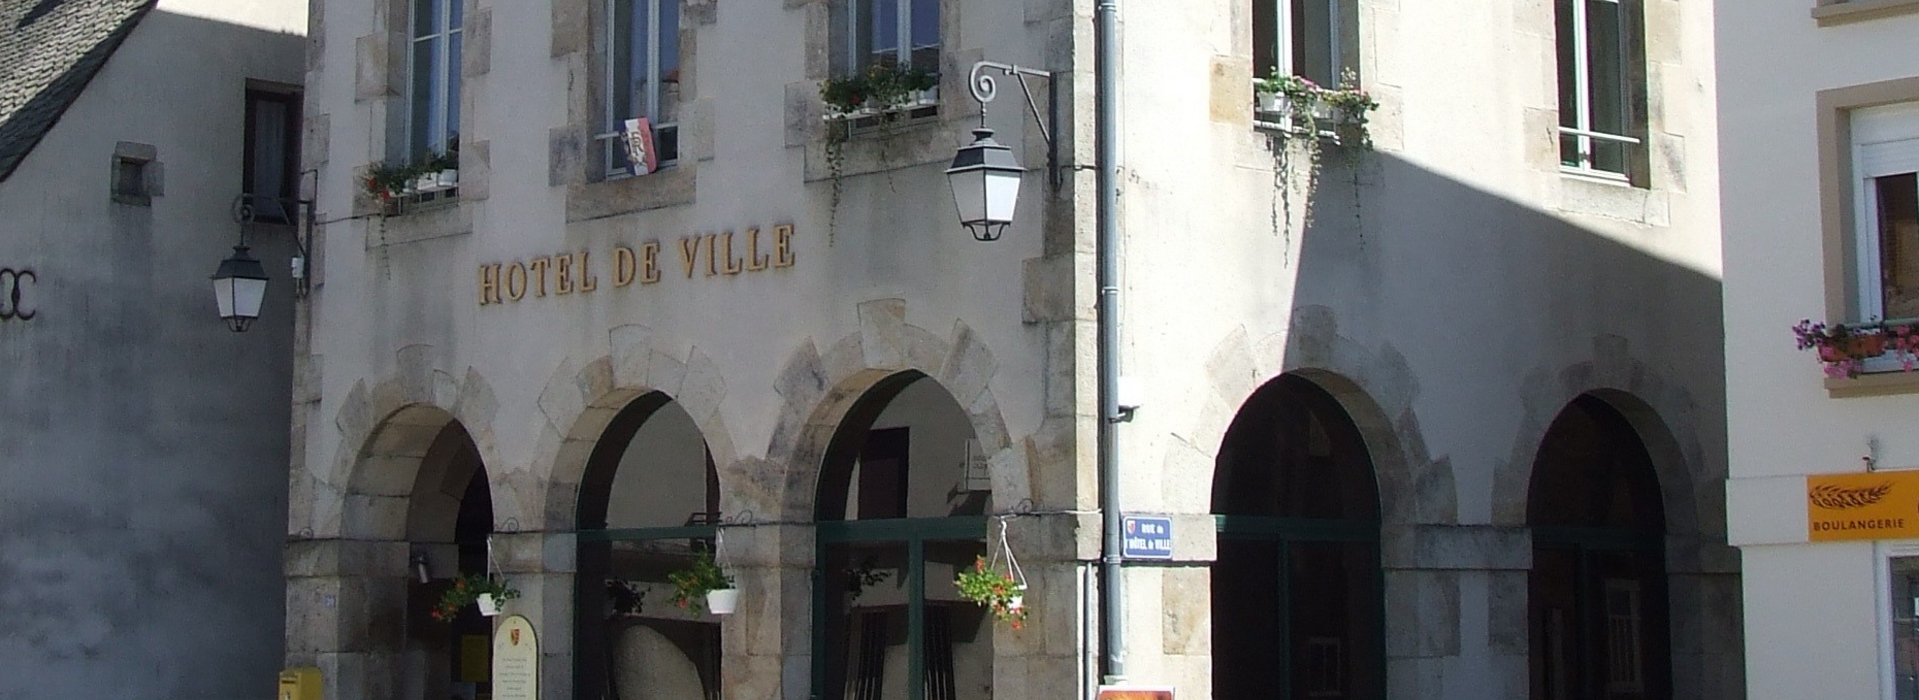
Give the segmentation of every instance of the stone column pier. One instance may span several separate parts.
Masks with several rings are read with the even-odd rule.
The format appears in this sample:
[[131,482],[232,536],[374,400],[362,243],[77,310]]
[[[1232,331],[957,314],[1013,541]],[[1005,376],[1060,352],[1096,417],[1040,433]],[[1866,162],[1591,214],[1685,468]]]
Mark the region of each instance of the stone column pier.
[[284,565],[287,578],[287,603],[286,658],[289,666],[314,666],[321,670],[325,700],[360,700],[398,697],[404,685],[402,676],[407,604],[408,543],[401,541],[316,539],[291,541],[286,545]]
[[519,598],[507,603],[502,615],[524,615],[531,622],[540,646],[539,697],[543,700],[573,700],[574,591],[577,549],[577,540],[573,533],[521,532],[492,534],[491,539],[492,559],[507,583],[519,591]]

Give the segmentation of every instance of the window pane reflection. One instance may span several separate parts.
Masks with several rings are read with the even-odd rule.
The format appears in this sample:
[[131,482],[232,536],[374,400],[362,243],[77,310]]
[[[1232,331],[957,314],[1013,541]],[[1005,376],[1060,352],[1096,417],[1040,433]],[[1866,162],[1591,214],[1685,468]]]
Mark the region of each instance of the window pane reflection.
[[1874,193],[1876,198],[1880,248],[1883,319],[1901,319],[1919,317],[1919,176],[1911,173],[1874,178]]

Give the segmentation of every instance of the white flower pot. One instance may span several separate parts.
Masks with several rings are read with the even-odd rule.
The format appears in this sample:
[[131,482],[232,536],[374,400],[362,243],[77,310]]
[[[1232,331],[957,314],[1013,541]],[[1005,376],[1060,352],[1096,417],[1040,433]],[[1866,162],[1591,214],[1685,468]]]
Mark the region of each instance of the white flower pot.
[[413,183],[414,190],[422,193],[434,191],[438,189],[437,180],[435,176],[431,174],[418,176]]
[[915,106],[926,106],[937,105],[939,100],[939,88],[936,86],[917,93],[912,101]]
[[458,185],[459,173],[458,169],[445,169],[438,171],[436,179],[437,185],[443,188],[450,188]]
[[706,603],[708,608],[712,613],[720,615],[730,614],[736,610],[739,597],[739,589],[715,589],[706,592]]
[[500,602],[491,594],[481,593],[476,598],[476,605],[483,616],[490,617],[496,616],[500,614]]
[[1278,93],[1256,92],[1256,108],[1257,112],[1275,114],[1289,111],[1290,102]]

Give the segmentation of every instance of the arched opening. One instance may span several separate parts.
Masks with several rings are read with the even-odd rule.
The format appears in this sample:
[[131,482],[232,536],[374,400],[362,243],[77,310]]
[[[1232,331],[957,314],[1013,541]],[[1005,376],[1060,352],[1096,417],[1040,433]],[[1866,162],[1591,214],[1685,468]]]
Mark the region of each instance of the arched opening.
[[1218,554],[1212,570],[1213,668],[1214,697],[1223,700],[1335,698],[1361,700],[1384,698],[1383,579],[1380,556],[1380,508],[1373,463],[1355,421],[1331,394],[1310,380],[1285,374],[1255,391],[1230,425],[1218,454],[1212,503],[1219,530]]
[[719,520],[718,473],[699,427],[679,404],[657,391],[632,400],[611,419],[588,456],[577,509],[578,549],[575,597],[575,697],[603,700],[635,700],[658,697],[717,700],[721,693],[720,618],[697,606],[678,607],[669,575],[714,552]]
[[[493,512],[489,482],[478,450],[464,425],[439,410],[414,408],[393,418],[373,443],[391,449],[362,464],[387,471],[390,479],[412,467],[412,483],[405,496],[404,527],[409,553],[403,598],[387,605],[404,604],[404,609],[366,611],[370,628],[403,631],[399,697],[420,700],[484,698],[490,694],[491,668],[485,651],[491,647],[491,624],[474,606],[464,606],[450,619],[436,619],[432,612],[457,577],[464,574],[484,575],[489,571],[488,538],[493,531]],[[398,441],[398,436],[427,434],[433,435],[423,452],[413,452]]]
[[857,400],[836,429],[823,461],[817,496],[819,571],[815,593],[815,697],[821,700],[991,700],[994,620],[983,608],[961,599],[953,582],[959,572],[987,553],[983,537],[990,505],[990,483],[969,416],[940,384],[918,372],[904,372],[882,379]]
[[1530,669],[1531,697],[1542,700],[1661,700],[1671,697],[1671,665],[1664,546],[1665,519],[1658,475],[1644,439],[1620,409],[1589,393],[1576,398],[1555,418],[1542,440],[1533,467],[1527,504],[1533,542],[1533,566],[1529,578]]

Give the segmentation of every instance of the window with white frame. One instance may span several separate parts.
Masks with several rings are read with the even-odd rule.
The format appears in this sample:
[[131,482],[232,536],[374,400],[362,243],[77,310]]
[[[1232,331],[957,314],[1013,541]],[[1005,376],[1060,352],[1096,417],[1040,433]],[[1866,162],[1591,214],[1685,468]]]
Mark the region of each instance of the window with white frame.
[[460,120],[460,77],[463,0],[411,0],[409,54],[408,144],[406,155],[411,162],[418,162],[433,154],[439,154],[458,146],[451,142],[457,137]]
[[1879,624],[1881,681],[1883,688],[1881,695],[1885,700],[1919,700],[1919,545],[1880,545],[1880,565],[1877,572],[1881,594]]
[[859,71],[876,64],[914,69],[928,73],[937,73],[940,69],[940,0],[846,0],[848,11],[844,14],[848,23],[845,62],[850,71]]
[[[675,163],[679,155],[678,123],[681,97],[680,64],[680,0],[607,0],[605,129],[598,139],[604,141],[606,177],[643,173]],[[653,144],[651,168],[635,169],[624,140],[628,120],[645,119]]]
[[1893,321],[1919,319],[1919,102],[1855,110],[1852,114],[1852,158],[1854,170],[1856,281],[1858,321],[1875,319]]
[[1342,16],[1342,0],[1254,0],[1252,9],[1255,78],[1265,78],[1275,74],[1300,76],[1326,87],[1337,86],[1347,66],[1342,53],[1342,29],[1347,19]]
[[1638,115],[1644,114],[1640,0],[1555,0],[1561,163],[1566,171],[1629,182],[1643,176],[1643,144]]

